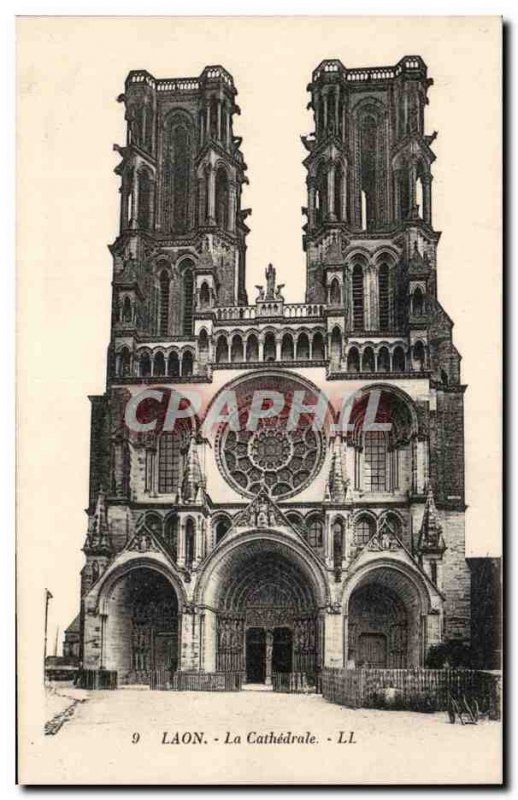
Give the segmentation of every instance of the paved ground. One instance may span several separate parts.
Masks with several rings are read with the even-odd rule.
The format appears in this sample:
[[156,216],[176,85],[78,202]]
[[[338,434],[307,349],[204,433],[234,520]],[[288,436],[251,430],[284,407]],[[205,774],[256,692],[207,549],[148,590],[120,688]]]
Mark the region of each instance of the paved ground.
[[[163,783],[188,782],[326,782],[351,783],[372,782],[482,782],[499,780],[500,723],[483,721],[477,726],[450,725],[445,713],[431,715],[408,712],[345,709],[327,702],[321,697],[246,691],[239,693],[152,692],[146,689],[88,692],[66,688],[67,697],[88,697],[54,736],[46,736],[46,765],[58,758],[63,782],[147,782]],[[289,733],[302,737],[303,742],[271,742],[271,737]]]

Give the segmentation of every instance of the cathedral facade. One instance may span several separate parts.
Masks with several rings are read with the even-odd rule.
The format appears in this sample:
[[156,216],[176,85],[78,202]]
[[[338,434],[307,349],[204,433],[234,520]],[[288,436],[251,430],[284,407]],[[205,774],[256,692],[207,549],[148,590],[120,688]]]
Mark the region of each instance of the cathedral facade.
[[275,672],[316,674],[325,667],[424,667],[431,647],[448,641],[470,641],[470,579],[464,551],[464,478],[463,399],[459,355],[452,342],[452,322],[437,300],[437,249],[440,235],[432,225],[432,135],[425,133],[425,110],[431,80],[420,56],[406,56],[396,66],[350,69],[337,60],[325,60],[314,70],[308,88],[315,131],[303,138],[307,191],[303,236],[306,265],[305,299],[286,303],[277,269],[270,264],[252,302],[247,297],[245,264],[248,209],[240,207],[248,170],[232,122],[239,111],[233,77],[220,66],[206,67],[198,78],[157,79],[144,70],[130,72],[119,100],[125,109],[128,141],[120,147],[120,231],[113,244],[112,318],[105,394],[91,397],[92,415],[88,524],[81,581],[80,643],[83,668],[116,671],[119,683],[148,683],[153,670],[240,673],[248,683],[270,683]]

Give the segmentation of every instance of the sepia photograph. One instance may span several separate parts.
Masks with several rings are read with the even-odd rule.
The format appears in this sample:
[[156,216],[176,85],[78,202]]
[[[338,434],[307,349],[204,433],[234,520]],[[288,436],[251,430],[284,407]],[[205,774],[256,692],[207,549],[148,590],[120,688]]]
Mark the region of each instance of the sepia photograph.
[[497,785],[502,783],[502,291],[501,210],[502,22],[499,17],[26,17],[17,19],[18,495],[17,552],[18,781],[23,784]]

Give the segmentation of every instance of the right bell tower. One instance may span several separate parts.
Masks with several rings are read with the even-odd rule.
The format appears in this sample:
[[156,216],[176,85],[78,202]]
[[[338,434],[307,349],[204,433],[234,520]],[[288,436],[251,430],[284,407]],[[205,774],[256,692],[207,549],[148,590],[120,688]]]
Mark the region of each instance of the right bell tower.
[[[433,82],[427,75],[427,68],[420,56],[405,56],[393,67],[348,69],[338,60],[326,60],[315,69],[308,87],[311,97],[308,107],[313,111],[315,133],[301,138],[308,154],[304,162],[307,172],[307,202],[303,241],[307,256],[307,285],[306,298],[308,302],[329,302],[334,276],[339,278],[341,299],[346,315],[346,331],[399,331],[409,325],[408,300],[417,288],[435,296],[435,254],[439,234],[432,229],[431,186],[431,166],[435,158],[430,146],[437,134],[427,135],[424,129],[424,114],[428,90]],[[416,260],[421,263],[426,285],[409,283]],[[397,269],[390,268],[396,259]],[[350,257],[343,263],[346,251]]]

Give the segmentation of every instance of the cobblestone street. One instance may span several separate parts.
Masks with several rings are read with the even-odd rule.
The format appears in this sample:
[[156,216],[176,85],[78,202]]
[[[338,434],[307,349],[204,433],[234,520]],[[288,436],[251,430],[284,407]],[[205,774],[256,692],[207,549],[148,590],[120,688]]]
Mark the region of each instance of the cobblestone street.
[[[483,721],[477,726],[450,725],[446,713],[428,715],[409,712],[346,709],[329,703],[318,695],[293,695],[254,691],[231,693],[153,692],[145,689],[87,692],[66,688],[66,696],[88,697],[55,736],[45,736],[45,766],[55,778],[56,763],[64,783],[73,776],[75,781],[109,783],[120,771],[120,762],[126,762],[127,783],[148,781],[159,783],[194,782],[322,782],[325,773],[330,783],[363,783],[387,781],[424,782],[456,782],[458,775],[473,783],[498,780],[501,725],[496,722]],[[310,743],[260,743],[271,739],[271,732],[276,736],[289,733]]]

